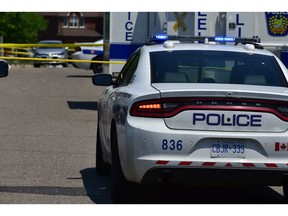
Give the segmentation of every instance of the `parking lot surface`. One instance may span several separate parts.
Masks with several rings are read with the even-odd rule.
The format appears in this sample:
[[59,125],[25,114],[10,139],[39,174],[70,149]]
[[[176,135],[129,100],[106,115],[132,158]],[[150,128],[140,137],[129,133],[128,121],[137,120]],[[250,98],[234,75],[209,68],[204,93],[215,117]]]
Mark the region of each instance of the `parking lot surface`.
[[[91,80],[92,72],[70,68],[22,68],[12,67],[9,76],[0,80],[0,96],[1,100],[0,111],[0,137],[1,141],[0,152],[0,203],[41,203],[96,203],[90,197],[102,197],[100,202],[109,202],[109,193],[101,183],[103,180],[107,186],[107,179],[101,179],[97,182],[93,181],[95,162],[95,143],[97,114],[97,97],[99,88],[93,86]],[[96,187],[91,191],[89,187]],[[93,184],[89,185],[92,180]]]

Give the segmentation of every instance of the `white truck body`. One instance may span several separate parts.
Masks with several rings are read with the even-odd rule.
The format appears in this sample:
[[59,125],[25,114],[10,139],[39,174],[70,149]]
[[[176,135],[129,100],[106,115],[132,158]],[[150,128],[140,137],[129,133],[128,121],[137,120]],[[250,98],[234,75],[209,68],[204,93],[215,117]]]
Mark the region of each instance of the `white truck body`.
[[[259,37],[261,40],[261,45],[265,48],[275,53],[288,68],[288,12],[111,12],[105,13],[104,34],[104,60],[115,61],[126,61],[133,52],[139,47],[146,43],[149,36],[153,34],[185,35],[206,36],[220,36],[243,37]],[[104,64],[104,72],[108,73],[119,72],[124,64]]]

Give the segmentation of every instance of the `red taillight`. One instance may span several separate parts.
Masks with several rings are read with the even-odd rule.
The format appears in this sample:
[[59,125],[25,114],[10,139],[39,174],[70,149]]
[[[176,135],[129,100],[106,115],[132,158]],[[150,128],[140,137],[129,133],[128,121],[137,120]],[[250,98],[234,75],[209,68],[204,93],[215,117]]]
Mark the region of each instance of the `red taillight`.
[[161,104],[157,103],[158,104],[147,104],[139,105],[139,109],[148,110],[157,110],[161,109]]
[[165,98],[152,100],[142,101],[134,103],[130,111],[131,116],[143,117],[166,118],[170,118],[184,111],[189,110],[216,110],[239,111],[264,112],[273,114],[285,121],[288,121],[288,102],[284,101],[261,100],[257,99],[235,98],[199,98],[196,97],[192,98]]
[[131,116],[144,117],[163,117],[162,105],[160,101],[161,100],[150,100],[148,101],[143,101],[134,103],[132,106],[130,113]]
[[173,98],[164,100],[159,99],[151,100],[137,102],[133,104],[130,113],[131,116],[144,117],[152,117],[156,118],[171,117],[176,114],[173,112],[176,110],[179,105],[179,103]]

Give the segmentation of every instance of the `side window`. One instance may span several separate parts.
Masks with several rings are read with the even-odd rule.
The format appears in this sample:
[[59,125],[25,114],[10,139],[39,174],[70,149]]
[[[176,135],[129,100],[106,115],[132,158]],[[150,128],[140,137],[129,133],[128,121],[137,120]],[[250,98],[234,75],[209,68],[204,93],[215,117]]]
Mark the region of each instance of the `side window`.
[[129,59],[121,71],[116,81],[116,86],[125,86],[129,84],[137,68],[140,55],[139,51],[135,53],[129,58]]

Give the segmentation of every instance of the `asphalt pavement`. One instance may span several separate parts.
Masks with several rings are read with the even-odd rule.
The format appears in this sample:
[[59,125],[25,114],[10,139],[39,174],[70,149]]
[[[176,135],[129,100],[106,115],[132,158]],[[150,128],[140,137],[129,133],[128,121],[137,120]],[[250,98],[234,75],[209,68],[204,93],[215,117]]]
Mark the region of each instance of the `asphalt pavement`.
[[0,138],[1,142],[0,149],[0,204],[74,204],[111,203],[107,185],[110,179],[100,177],[96,180],[95,165],[95,152],[97,112],[97,98],[102,90],[98,87],[93,86],[91,81],[92,71],[79,70],[72,67],[65,68],[47,67],[40,68],[22,67],[11,67],[9,77],[0,79]]

